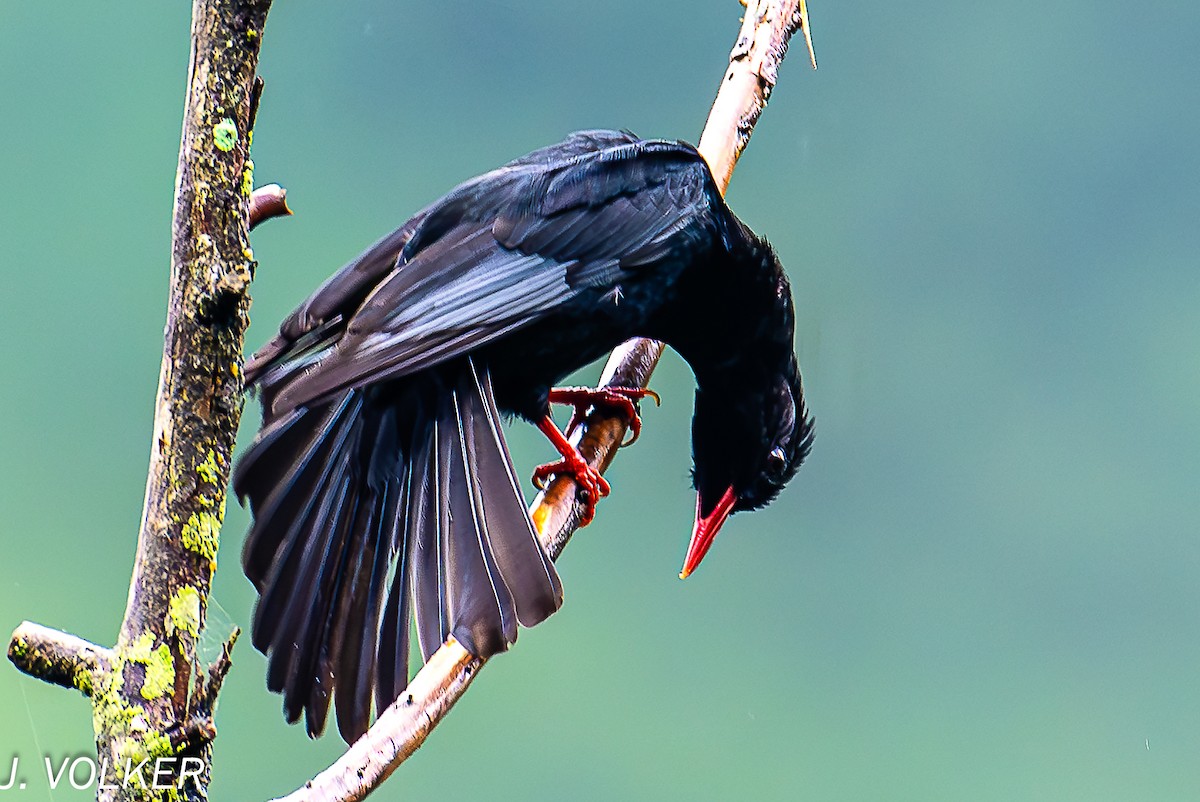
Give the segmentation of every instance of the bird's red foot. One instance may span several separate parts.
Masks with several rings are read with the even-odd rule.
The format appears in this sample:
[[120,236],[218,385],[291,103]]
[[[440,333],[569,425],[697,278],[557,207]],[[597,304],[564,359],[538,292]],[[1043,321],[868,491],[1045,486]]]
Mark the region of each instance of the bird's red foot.
[[539,428],[548,438],[563,457],[559,461],[538,466],[533,470],[532,483],[540,490],[545,489],[547,479],[553,475],[570,475],[579,486],[584,507],[579,526],[585,526],[593,520],[597,502],[611,492],[611,486],[594,468],[590,467],[579,452],[558,429],[551,418],[547,416],[538,424]]
[[637,402],[648,396],[654,399],[656,406],[662,401],[657,393],[646,388],[622,387],[603,387],[597,388],[567,387],[550,389],[549,402],[573,406],[573,411],[565,430],[565,435],[569,437],[574,430],[585,420],[589,410],[595,408],[605,408],[625,418],[632,435],[631,439],[620,446],[632,445],[639,438],[641,430],[641,421]]

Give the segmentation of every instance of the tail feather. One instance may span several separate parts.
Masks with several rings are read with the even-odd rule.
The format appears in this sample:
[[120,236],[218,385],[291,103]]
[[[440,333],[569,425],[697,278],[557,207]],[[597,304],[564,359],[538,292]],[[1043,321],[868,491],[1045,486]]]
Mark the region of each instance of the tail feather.
[[255,519],[242,554],[246,572],[261,592],[251,637],[256,647],[269,654],[267,687],[283,693],[285,716],[292,722],[304,714],[310,735],[321,734],[332,702],[342,736],[350,742],[366,731],[373,699],[378,710],[390,703],[407,687],[411,616],[426,660],[451,634],[473,653],[485,657],[505,649],[516,639],[518,623],[531,627],[561,606],[562,585],[530,522],[501,433],[490,378],[469,364],[454,387],[445,390],[428,419],[409,414],[402,422],[395,407],[361,391],[350,391],[316,407],[282,414],[266,426],[235,472],[235,490],[249,500]]
[[[351,392],[325,407],[296,410],[263,430],[250,451],[240,459],[234,473],[233,484],[239,498],[249,501],[255,520],[243,546],[243,565],[248,577],[261,592],[268,575],[278,560],[281,528],[300,523],[308,518],[319,489],[327,480],[334,461],[331,456],[344,446],[350,433],[349,427],[361,407],[361,393]],[[284,545],[290,550],[296,541],[294,534],[284,538]]]
[[469,424],[464,428],[464,404],[456,392],[453,402],[454,430],[449,425],[438,427],[441,440],[439,450],[447,455],[449,481],[446,487],[446,502],[450,526],[447,539],[446,566],[446,619],[454,624],[452,634],[469,651],[475,654],[490,654],[502,651],[517,638],[517,624],[512,593],[504,582],[490,553],[477,476],[473,475],[467,448],[474,452],[474,444],[467,440],[472,430]]
[[312,519],[303,522],[299,532],[305,542],[303,548],[291,550],[290,559],[277,562],[283,568],[269,580],[255,616],[255,635],[261,633],[270,639],[271,652],[266,683],[271,690],[285,692],[285,712],[289,721],[297,720],[306,700],[304,690],[320,680],[312,676],[310,669],[316,643],[337,577],[338,547],[345,531],[337,522],[345,507],[350,489],[347,482],[349,454],[339,457],[334,475],[321,494]]
[[515,608],[520,625],[528,627],[534,626],[559,609],[563,599],[562,586],[552,562],[542,546],[524,503],[508,450],[500,428],[501,420],[494,398],[490,377],[485,373],[481,376],[471,364],[471,376],[480,408],[467,418],[474,462],[473,470],[478,480],[472,484],[481,507],[488,552],[494,560],[506,585],[513,590]]
[[427,661],[441,644],[448,629],[445,618],[444,597],[444,552],[442,534],[445,530],[445,506],[442,494],[444,488],[435,433],[432,431],[408,469],[413,477],[410,513],[412,517],[406,549],[412,554],[412,605],[418,643],[423,660]]
[[294,601],[297,595],[314,592],[313,580],[332,539],[335,501],[331,493],[345,483],[347,444],[355,415],[335,412],[334,419],[328,427],[323,426],[315,433],[318,437],[293,469],[260,506],[250,501],[256,517],[243,550],[243,564],[248,576],[259,586],[261,597],[255,613],[255,624],[252,639],[256,648],[265,651],[278,634],[283,620],[307,606]]
[[[393,513],[398,481],[395,475],[397,457],[386,458],[381,455],[398,455],[400,448],[391,408],[368,407],[358,419],[354,442],[349,445],[359,460],[351,462],[351,484],[354,506],[345,510],[339,526],[346,534],[337,549],[338,564],[329,581],[319,583],[332,589],[322,620],[310,619],[310,626],[319,623],[322,629],[310,642],[320,644],[312,659],[310,672],[297,674],[314,680],[304,710],[310,736],[321,733],[332,697],[336,690],[339,730],[349,742],[365,731],[370,711],[370,686],[378,637],[377,620],[382,601],[381,592],[394,542],[387,538],[386,514]],[[360,681],[368,683],[363,694],[356,686]],[[357,696],[361,700],[356,708],[350,701]],[[391,465],[390,474],[382,466]]]
[[[379,627],[378,662],[375,689],[376,708],[382,710],[397,698],[407,685],[410,648],[411,583],[414,549],[400,548],[399,557]],[[391,524],[393,536],[390,542],[397,544],[409,542],[411,500],[412,471],[408,471],[398,492],[398,508]]]
[[384,532],[384,537],[377,540],[363,539],[364,549],[358,572],[343,592],[339,606],[340,631],[346,633],[362,633],[361,637],[344,637],[337,652],[335,709],[340,733],[347,742],[355,741],[368,727],[373,686],[376,682],[376,673],[381,662],[379,651],[380,618],[387,586],[387,574],[395,541],[393,527],[389,520],[395,521],[400,490],[398,480],[387,483],[378,505],[374,507],[375,514],[366,530],[378,527]]
[[303,710],[309,734],[314,737],[322,732],[334,686],[334,674],[327,655],[331,648],[335,648],[339,630],[330,627],[337,601],[351,569],[348,563],[358,557],[351,542],[355,519],[362,507],[362,497],[356,493],[350,479],[350,458],[338,473],[338,487],[333,491],[336,502],[332,536],[318,564],[313,601],[306,615],[302,612],[294,618],[294,628],[283,642],[289,646],[299,641],[300,648],[295,653],[285,683],[285,710],[290,720],[297,720]]

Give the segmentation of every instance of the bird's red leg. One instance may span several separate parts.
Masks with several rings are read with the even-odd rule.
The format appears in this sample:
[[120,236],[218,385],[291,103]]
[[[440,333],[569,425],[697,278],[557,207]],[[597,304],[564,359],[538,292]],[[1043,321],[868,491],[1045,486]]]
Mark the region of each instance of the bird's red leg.
[[545,488],[546,479],[552,475],[571,475],[582,490],[584,505],[580,526],[585,526],[593,520],[596,505],[599,499],[608,495],[611,490],[609,483],[594,469],[589,466],[579,452],[559,430],[551,418],[547,416],[538,423],[538,427],[546,436],[562,456],[561,460],[536,467],[532,477],[533,484],[540,490]]
[[590,467],[568,439],[571,432],[584,421],[589,410],[595,408],[608,409],[626,418],[633,437],[625,445],[629,445],[638,439],[641,429],[641,422],[636,402],[649,395],[659,404],[660,398],[654,391],[642,388],[618,387],[588,388],[578,387],[550,389],[548,401],[573,406],[573,411],[564,435],[548,415],[537,425],[562,456],[562,460],[536,467],[532,479],[534,485],[543,490],[547,477],[558,474],[571,475],[580,487],[585,505],[580,526],[587,525],[593,519],[597,502],[610,493],[610,485],[598,472]]
[[645,388],[617,387],[586,388],[581,387],[551,388],[549,395],[549,402],[573,406],[573,411],[564,433],[568,436],[585,420],[589,409],[600,407],[608,409],[622,416],[627,420],[633,437],[621,447],[631,445],[640,437],[641,423],[637,402],[641,399],[648,396],[654,399],[656,405],[660,403],[660,397],[653,391]]

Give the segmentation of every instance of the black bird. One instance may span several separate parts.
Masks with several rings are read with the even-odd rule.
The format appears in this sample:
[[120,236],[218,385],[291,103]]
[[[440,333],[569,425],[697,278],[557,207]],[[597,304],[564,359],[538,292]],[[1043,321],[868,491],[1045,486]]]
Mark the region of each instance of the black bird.
[[690,145],[601,130],[580,132],[456,187],[335,274],[282,323],[279,334],[246,363],[245,379],[263,401],[263,428],[235,470],[235,490],[254,513],[243,556],[245,572],[260,593],[253,624],[253,644],[269,656],[268,687],[284,694],[285,716],[294,723],[304,711],[310,735],[321,734],[332,698],[342,736],[351,741],[365,731],[372,709],[389,705],[407,685],[410,613],[425,659],[451,634],[470,652],[484,657],[508,648],[520,625],[533,626],[561,605],[562,586],[532,527],[501,431],[501,418],[514,413],[541,426],[563,454],[563,461],[542,471],[571,472],[595,502],[608,485],[586,466],[549,419],[550,400],[632,407],[640,391],[555,396],[550,389],[561,379],[634,335],[662,339],[688,360],[698,383],[693,424],[694,483],[698,493],[696,521],[682,576],[694,571],[729,513],[765,506],[794,474],[810,448],[812,433],[793,347],[793,308],[788,282],[773,250],[729,212],[701,155]]

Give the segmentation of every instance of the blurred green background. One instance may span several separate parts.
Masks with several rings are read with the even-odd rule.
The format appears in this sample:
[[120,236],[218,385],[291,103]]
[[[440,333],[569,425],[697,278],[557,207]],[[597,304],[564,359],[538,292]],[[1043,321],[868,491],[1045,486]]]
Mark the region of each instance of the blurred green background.
[[[773,508],[732,520],[702,570],[685,583],[676,579],[693,513],[687,478],[691,377],[677,357],[666,359],[654,383],[666,401],[611,473],[615,492],[561,560],[568,604],[492,664],[448,721],[375,798],[726,800],[1192,800],[1200,798],[1200,418],[1200,50],[1200,6],[1184,2],[812,3],[820,72],[795,48],[729,193],[736,212],[775,243],[791,275],[799,314],[797,343],[819,431],[811,460]],[[166,294],[170,213],[188,46],[187,3],[0,3],[0,631],[28,618],[111,644],[124,606],[144,481]],[[738,3],[489,1],[457,4],[280,0],[270,16],[260,70],[268,83],[255,140],[256,179],[284,183],[298,216],[258,230],[251,348],[331,270],[455,183],[580,127],[627,127],[646,136],[697,138],[738,26]],[[286,726],[263,682],[264,660],[244,642],[220,705],[213,799],[257,800],[292,790],[336,757],[342,744]],[[23,677],[0,664],[0,763],[91,751],[90,714],[82,698]],[[248,622],[255,597],[236,564],[247,516],[231,504],[212,620],[218,634]],[[512,427],[517,463],[527,467],[551,455],[531,426]],[[25,798],[86,798],[61,788],[52,796],[32,766]]]

